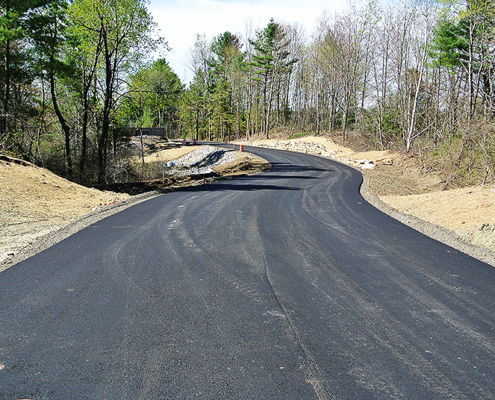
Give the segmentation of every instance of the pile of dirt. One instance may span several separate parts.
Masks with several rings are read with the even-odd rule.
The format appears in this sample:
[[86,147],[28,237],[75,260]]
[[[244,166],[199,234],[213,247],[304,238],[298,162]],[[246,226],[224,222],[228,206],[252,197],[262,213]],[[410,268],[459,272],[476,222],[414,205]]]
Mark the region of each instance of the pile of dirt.
[[162,173],[169,176],[181,176],[213,173],[212,168],[229,162],[236,161],[235,151],[231,149],[226,149],[213,146],[201,146],[201,147],[177,159],[167,167],[167,164],[162,163],[161,165],[166,167]]
[[14,255],[27,245],[34,243],[38,238],[54,231],[85,214],[102,206],[126,201],[130,195],[105,192],[85,187],[63,179],[47,170],[22,161],[2,156],[0,163],[0,263],[8,257]]
[[237,160],[217,166],[212,168],[215,173],[221,176],[226,176],[233,177],[246,174],[247,172],[252,173],[258,173],[269,170],[271,167],[269,163],[262,158],[249,153],[244,153],[236,152],[235,155]]

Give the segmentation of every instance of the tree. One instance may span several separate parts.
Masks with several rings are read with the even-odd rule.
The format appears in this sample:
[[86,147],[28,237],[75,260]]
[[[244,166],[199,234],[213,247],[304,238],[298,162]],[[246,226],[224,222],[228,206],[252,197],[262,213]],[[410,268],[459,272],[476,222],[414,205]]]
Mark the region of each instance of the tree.
[[433,31],[431,56],[434,64],[447,68],[452,71],[459,68],[463,71],[469,94],[468,113],[468,120],[471,121],[476,111],[478,94],[482,93],[482,102],[485,106],[485,113],[489,112],[495,115],[493,86],[492,82],[494,54],[493,47],[493,31],[495,27],[495,9],[492,3],[487,1],[475,1],[471,0],[466,3],[464,8],[454,17],[444,17]]
[[208,134],[208,140],[211,141],[211,134],[209,122],[206,125],[206,115],[208,114],[208,110],[206,98],[206,94],[203,87],[203,79],[201,76],[202,73],[200,69],[189,87],[183,93],[179,102],[179,111],[181,130],[185,133],[185,137],[189,133],[192,138],[196,138],[197,140],[205,138]]
[[[189,57],[190,67],[195,77],[194,83],[195,87],[193,92],[197,93],[198,97],[198,101],[201,101],[201,107],[195,107],[195,114],[197,117],[200,109],[204,112],[203,118],[206,118],[207,122],[207,128],[208,140],[211,141],[211,92],[213,84],[213,76],[214,54],[212,51],[211,41],[207,40],[205,35],[197,35],[194,47],[190,52]],[[197,127],[199,127],[199,123],[198,121]]]
[[[48,79],[53,108],[64,134],[65,142],[65,157],[67,165],[67,178],[73,180],[73,163],[71,147],[71,130],[68,121],[61,111],[59,104],[56,87],[56,78],[64,78],[72,75],[72,69],[61,58],[66,39],[66,10],[68,5],[65,0],[56,0],[34,13],[30,19],[29,25],[32,29],[32,38],[35,46],[40,77]],[[42,26],[44,29],[37,28]]]
[[289,43],[286,39],[286,34],[282,26],[271,19],[266,28],[256,32],[256,39],[249,42],[253,45],[255,52],[251,64],[260,78],[256,78],[261,82],[262,86],[263,122],[262,127],[263,131],[267,138],[269,137],[271,107],[277,85],[277,80],[284,73],[290,70],[297,61],[295,58],[290,58],[290,51],[287,50]]
[[145,59],[163,43],[162,39],[157,39],[153,37],[156,25],[148,11],[143,0],[75,0],[72,4],[70,10],[71,20],[75,27],[75,30],[82,39],[81,44],[85,49],[87,54],[95,60],[99,54],[98,69],[98,90],[102,98],[101,117],[101,124],[98,142],[98,180],[101,184],[106,181],[107,150],[110,126],[125,86],[125,79],[141,61]]
[[415,79],[414,95],[410,112],[409,125],[407,132],[405,136],[406,152],[409,152],[411,148],[413,140],[423,133],[423,130],[415,133],[415,127],[417,116],[418,106],[421,88],[422,88],[424,75],[427,73],[427,60],[429,49],[432,24],[430,20],[436,14],[431,8],[431,4],[425,2],[422,9],[424,36],[417,52],[420,56],[418,60],[417,74],[413,74],[413,76],[417,75],[417,79]]
[[125,110],[122,114],[122,121],[128,124],[136,124],[139,120],[144,107],[148,110],[150,123],[151,127],[162,127],[166,129],[169,134],[175,131],[178,125],[178,102],[183,90],[182,84],[177,76],[172,70],[165,59],[160,59],[143,67],[130,77],[130,81],[128,91],[125,102]]
[[[0,77],[2,102],[2,112],[0,116],[0,143],[4,143],[8,139],[9,131],[9,117],[11,109],[12,79],[25,77],[23,70],[27,67],[23,62],[19,63],[20,60],[24,60],[29,57],[24,40],[30,35],[28,29],[30,17],[30,13],[40,7],[50,2],[47,0],[2,0],[0,3],[0,45],[2,49],[3,57],[1,61],[3,65],[2,72]],[[42,29],[42,26],[37,26],[37,29]]]
[[[214,69],[213,73],[215,77],[214,90],[217,95],[215,96],[216,102],[221,101],[226,103],[213,106],[218,109],[222,109],[228,114],[235,113],[235,127],[236,137],[239,138],[240,134],[242,98],[242,80],[243,56],[241,49],[240,39],[229,32],[225,32],[214,39],[212,43],[212,52],[217,56],[213,60],[212,65]],[[223,123],[222,125],[222,138],[223,136]],[[231,119],[229,115],[226,119]]]

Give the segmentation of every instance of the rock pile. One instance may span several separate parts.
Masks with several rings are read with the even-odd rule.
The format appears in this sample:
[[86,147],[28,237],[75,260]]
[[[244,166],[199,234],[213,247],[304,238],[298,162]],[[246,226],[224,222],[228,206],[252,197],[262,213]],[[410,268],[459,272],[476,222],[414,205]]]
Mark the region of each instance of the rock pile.
[[304,142],[296,140],[291,141],[279,141],[267,143],[259,142],[252,143],[253,146],[268,148],[274,148],[284,150],[299,152],[327,157],[349,165],[363,169],[373,169],[377,165],[392,165],[392,160],[385,157],[373,160],[363,159],[356,159],[342,155],[340,149],[335,149],[331,150],[319,143],[315,142]]
[[318,143],[314,142],[303,142],[297,140],[293,141],[288,142],[282,141],[267,143],[262,142],[254,144],[259,147],[269,148],[273,148],[291,151],[295,151],[304,153],[309,154],[319,155],[327,157],[331,157],[340,152],[340,150],[329,150],[322,145]]
[[174,161],[174,166],[170,168],[167,168],[166,172],[168,175],[181,176],[204,174],[212,173],[213,172],[212,168],[236,160],[236,156],[232,150],[221,149],[209,146],[203,146],[187,154]]

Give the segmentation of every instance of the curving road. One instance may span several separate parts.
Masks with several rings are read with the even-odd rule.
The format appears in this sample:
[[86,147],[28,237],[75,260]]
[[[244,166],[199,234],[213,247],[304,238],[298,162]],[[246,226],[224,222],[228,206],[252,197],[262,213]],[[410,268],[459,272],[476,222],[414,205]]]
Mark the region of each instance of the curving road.
[[495,269],[430,239],[384,215],[365,202],[357,191],[362,179],[358,171],[319,157],[273,150],[248,149],[272,162],[273,169],[267,173],[168,193],[136,205],[99,222],[0,274],[0,399],[403,399],[495,399]]

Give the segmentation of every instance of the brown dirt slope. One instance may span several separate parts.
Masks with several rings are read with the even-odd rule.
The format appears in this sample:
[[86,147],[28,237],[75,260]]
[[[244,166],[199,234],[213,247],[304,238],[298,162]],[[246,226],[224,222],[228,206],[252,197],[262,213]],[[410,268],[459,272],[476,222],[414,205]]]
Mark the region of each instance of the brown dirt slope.
[[117,194],[84,187],[61,178],[47,170],[25,162],[22,164],[4,156],[0,163],[0,262],[8,256],[13,254],[23,247],[32,243],[38,238],[56,230],[72,221],[102,205],[124,201],[130,196],[123,194]]

